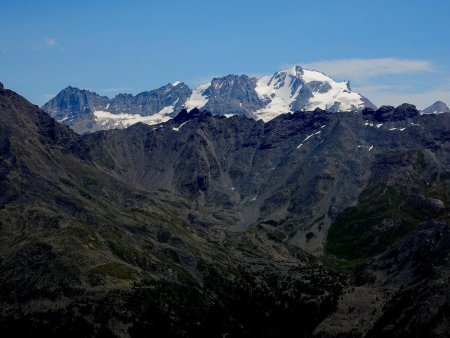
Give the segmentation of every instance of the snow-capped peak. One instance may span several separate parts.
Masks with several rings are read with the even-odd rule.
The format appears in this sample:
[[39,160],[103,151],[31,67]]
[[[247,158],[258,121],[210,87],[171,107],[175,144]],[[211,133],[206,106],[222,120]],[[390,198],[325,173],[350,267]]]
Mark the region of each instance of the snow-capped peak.
[[319,108],[326,110],[339,110],[343,111],[358,110],[363,108],[365,103],[362,96],[350,90],[348,82],[336,82],[329,77],[322,73],[317,71],[304,69],[300,66],[295,66],[288,69],[277,72],[272,76],[267,76],[260,78],[257,82],[255,90],[260,98],[268,102],[267,106],[255,112],[256,117],[267,121],[281,114],[299,110],[312,110]]
[[265,120],[269,120],[283,113],[291,112],[291,105],[297,96],[300,89],[302,88],[303,84],[298,80],[303,72],[302,68],[298,66],[286,70],[278,72],[271,76],[264,76],[257,80],[255,90],[259,98],[263,101],[268,102],[266,106],[260,109],[254,113],[256,117]]
[[[244,103],[246,110],[245,114],[266,121],[270,120],[281,114],[301,110],[313,110],[317,108],[334,111],[362,110],[368,102],[361,95],[351,91],[348,82],[337,82],[324,74],[317,71],[304,69],[298,65],[279,71],[271,75],[258,78],[251,78],[244,76],[229,76],[213,79],[213,81],[197,87],[184,104],[185,109],[202,108],[213,109],[218,106],[223,110],[225,105],[216,105],[218,100],[231,101],[237,101],[243,99],[238,93],[248,92],[247,98],[254,96],[249,106],[249,102]],[[235,106],[228,111],[211,111],[216,114],[244,114]],[[214,105],[210,100],[210,93],[214,93]],[[226,84],[226,90],[218,92]],[[239,106],[243,111],[242,105],[243,101]]]

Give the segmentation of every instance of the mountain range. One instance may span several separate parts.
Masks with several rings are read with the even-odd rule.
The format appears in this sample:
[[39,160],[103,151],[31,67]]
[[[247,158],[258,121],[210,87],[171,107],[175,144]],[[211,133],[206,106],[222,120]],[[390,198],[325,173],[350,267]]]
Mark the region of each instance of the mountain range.
[[[227,86],[231,90],[237,81],[251,83],[272,100],[263,107],[278,104],[271,92],[287,86],[271,86],[270,79],[255,81],[268,84],[259,88],[253,79],[241,77],[227,79],[228,85],[213,82],[195,95],[181,84],[173,84],[157,93],[140,96],[139,102],[152,102],[156,110],[169,103],[176,107],[178,100],[163,101],[164,91],[179,87],[189,102],[209,98],[202,109],[184,109],[164,122],[151,125],[139,122],[124,129],[106,130],[80,135],[0,83],[0,329],[5,336],[50,336],[143,337],[148,335],[174,337],[267,337],[296,335],[306,337],[446,337],[449,331],[450,286],[450,114],[421,114],[413,105],[363,107],[357,112],[347,100],[348,111],[339,111],[333,102],[326,110],[287,112],[266,120],[249,118],[246,112],[229,117],[207,111],[223,104],[213,96]],[[87,104],[115,107],[109,99],[70,88],[82,102],[61,95],[61,100],[91,116]],[[69,110],[58,115],[61,119],[74,117]],[[257,106],[261,96],[245,98]],[[123,96],[123,102],[131,102],[138,97]]]
[[69,87],[63,90],[54,98],[41,107],[58,121],[67,124],[77,132],[82,133],[115,128],[123,128],[138,122],[156,124],[174,117],[183,108],[189,110],[196,108],[206,110],[215,115],[240,115],[265,121],[287,112],[312,110],[319,108],[329,111],[360,111],[365,107],[376,108],[369,100],[351,90],[348,82],[337,82],[317,71],[306,70],[299,66],[277,72],[271,76],[258,78],[245,75],[229,75],[213,79],[208,83],[191,90],[186,84],[177,81],[157,89],[140,93],[135,96],[128,94],[120,94],[111,99],[86,90]]

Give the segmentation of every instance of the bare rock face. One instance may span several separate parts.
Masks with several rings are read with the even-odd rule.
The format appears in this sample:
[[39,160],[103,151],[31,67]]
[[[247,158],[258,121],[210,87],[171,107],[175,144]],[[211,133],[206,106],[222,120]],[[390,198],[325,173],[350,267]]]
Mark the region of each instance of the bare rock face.
[[86,90],[82,90],[69,86],[63,90],[54,98],[48,102],[42,108],[58,121],[69,121],[91,115],[96,109],[100,109],[106,107],[109,102],[108,98]]
[[230,75],[220,78],[215,78],[211,81],[211,85],[202,93],[208,98],[208,101],[201,109],[212,112],[218,115],[227,114],[236,114],[251,117],[253,112],[265,106],[265,102],[260,98],[258,96],[255,90],[256,82],[257,80],[246,75]]
[[70,87],[64,89],[41,108],[47,112],[55,119],[69,126],[77,132],[82,133],[95,131],[101,129],[111,129],[117,127],[124,127],[128,125],[127,123],[120,123],[121,119],[108,121],[98,120],[94,112],[105,112],[111,116],[118,116],[145,117],[161,114],[161,118],[170,118],[175,116],[182,108],[184,103],[193,91],[183,83],[173,83],[154,90],[142,92],[135,96],[130,94],[119,94],[111,99],[105,96],[101,96],[94,92],[86,90]]
[[397,107],[389,106],[381,106],[379,109],[375,110],[370,107],[365,108],[362,112],[363,115],[369,118],[371,118],[375,121],[380,122],[387,122],[400,121],[413,118],[419,115],[420,113],[415,106],[410,104],[405,103]]

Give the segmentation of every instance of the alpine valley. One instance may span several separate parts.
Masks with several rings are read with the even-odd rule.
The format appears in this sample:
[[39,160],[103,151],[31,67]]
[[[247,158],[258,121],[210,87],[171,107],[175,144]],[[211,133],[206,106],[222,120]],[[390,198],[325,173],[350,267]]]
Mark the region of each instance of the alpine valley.
[[349,83],[338,83],[323,74],[296,66],[263,78],[229,75],[193,89],[178,81],[137,95],[121,94],[111,99],[86,90],[68,87],[40,108],[0,84],[0,331],[3,337],[39,336],[60,337],[448,337],[450,327],[450,113],[442,101],[421,112],[409,104],[376,108],[368,99],[350,90]]

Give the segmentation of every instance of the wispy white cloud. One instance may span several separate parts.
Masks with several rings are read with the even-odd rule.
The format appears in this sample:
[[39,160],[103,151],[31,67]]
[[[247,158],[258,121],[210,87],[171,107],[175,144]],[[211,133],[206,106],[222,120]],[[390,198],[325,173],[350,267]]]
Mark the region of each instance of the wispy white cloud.
[[32,46],[33,50],[40,52],[45,51],[57,51],[61,52],[65,50],[62,48],[59,42],[59,41],[52,37],[47,37],[43,39],[38,41]]
[[405,92],[409,91],[414,90],[414,86],[411,84],[372,84],[365,82],[367,83],[360,84],[359,83],[358,88],[363,88],[365,93],[366,92],[377,92],[382,91],[401,92]]
[[45,44],[50,47],[54,47],[58,45],[58,41],[54,38],[48,37],[44,39]]
[[328,60],[314,62],[302,64],[303,68],[318,70],[330,76],[348,79],[354,79],[361,80],[389,74],[409,74],[421,72],[432,72],[436,71],[434,65],[429,60],[413,59],[406,59],[390,57],[385,58],[359,59],[350,59]]
[[379,106],[384,105],[391,105],[396,106],[402,103],[411,103],[415,105],[420,109],[424,109],[436,101],[443,101],[450,105],[450,88],[442,87],[420,92],[406,91],[402,88],[395,88],[395,86],[390,89],[388,87],[384,88],[375,86],[362,86],[360,87],[354,87],[355,91],[359,92],[370,99],[375,104]]
[[[384,58],[350,59],[325,60],[301,64],[304,68],[316,70],[324,73],[338,80],[350,80],[352,84],[352,89],[364,95],[377,105],[398,105],[405,102],[415,104],[420,110],[439,100],[450,103],[450,82],[437,68],[431,61],[422,59],[412,59],[389,57]],[[441,85],[436,86],[436,79],[440,79]],[[428,83],[428,88],[423,90],[423,85]],[[430,81],[430,77],[432,73],[434,81]],[[396,77],[382,77],[387,75],[393,75]],[[421,84],[422,89],[417,88],[417,84]],[[416,77],[424,79],[419,82]]]

